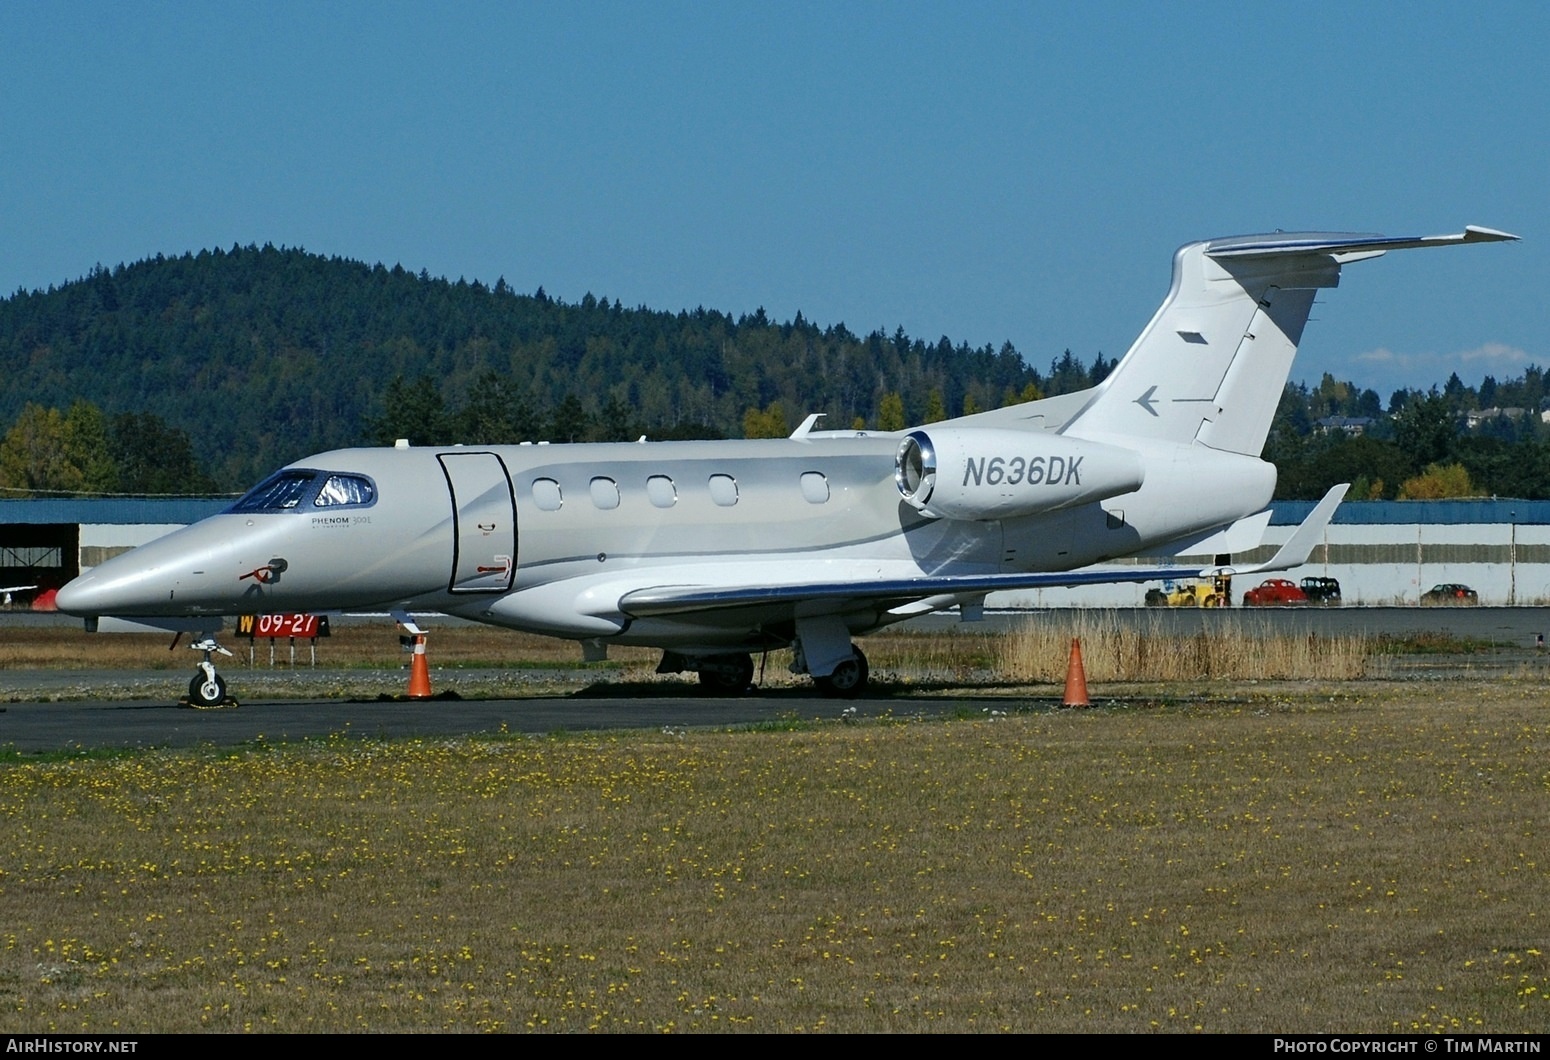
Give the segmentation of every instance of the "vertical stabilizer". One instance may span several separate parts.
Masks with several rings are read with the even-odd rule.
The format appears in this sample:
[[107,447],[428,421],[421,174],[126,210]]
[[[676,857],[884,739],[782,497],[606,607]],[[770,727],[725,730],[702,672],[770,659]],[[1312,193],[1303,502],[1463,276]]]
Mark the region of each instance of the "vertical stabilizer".
[[1318,289],[1338,286],[1341,265],[1397,249],[1516,239],[1505,233],[1472,227],[1454,236],[1392,238],[1373,235],[1306,233],[1235,237],[1187,244],[1175,254],[1172,285],[1166,300],[1119,364],[1062,432],[1094,439],[1122,438],[1176,444],[1198,443],[1221,451],[1259,456]]

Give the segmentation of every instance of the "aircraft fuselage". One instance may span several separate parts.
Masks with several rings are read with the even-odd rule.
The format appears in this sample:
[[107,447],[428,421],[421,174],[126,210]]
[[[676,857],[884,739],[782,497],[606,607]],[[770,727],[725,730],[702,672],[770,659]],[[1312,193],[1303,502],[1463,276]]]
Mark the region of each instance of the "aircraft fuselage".
[[[789,639],[791,609],[750,607],[672,616],[636,617],[619,608],[625,593],[660,586],[769,585],[1069,570],[1242,517],[1263,507],[1274,486],[1274,468],[1258,460],[1190,446],[1123,452],[1143,470],[1144,484],[1129,494],[1008,519],[933,518],[904,503],[895,476],[901,434],[864,434],[761,441],[355,449],[320,454],[284,468],[301,484],[256,497],[90,570],[70,587],[60,605],[76,613],[169,616],[320,610],[438,611],[543,634],[688,649],[751,647]],[[1103,474],[1108,452],[1072,456],[1060,435],[1030,432],[1020,452],[969,458],[941,473],[971,483],[995,472],[1037,507],[1041,496]],[[900,620],[884,608],[859,606],[845,616],[853,634]],[[1213,475],[1220,488],[1201,495],[1201,475]]]

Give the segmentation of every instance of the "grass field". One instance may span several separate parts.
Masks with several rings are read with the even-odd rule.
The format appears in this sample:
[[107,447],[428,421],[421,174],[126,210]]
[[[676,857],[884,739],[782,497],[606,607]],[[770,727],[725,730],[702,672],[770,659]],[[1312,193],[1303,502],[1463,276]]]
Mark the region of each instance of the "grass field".
[[1268,696],[1226,681],[1184,706],[1143,699],[1097,710],[986,714],[975,720],[774,726],[754,732],[703,731],[381,743],[361,741],[0,761],[0,1012],[7,1031],[494,1030],[1542,1031],[1550,1020],[1550,934],[1546,921],[1550,719],[1537,681],[1499,684],[1306,683]]

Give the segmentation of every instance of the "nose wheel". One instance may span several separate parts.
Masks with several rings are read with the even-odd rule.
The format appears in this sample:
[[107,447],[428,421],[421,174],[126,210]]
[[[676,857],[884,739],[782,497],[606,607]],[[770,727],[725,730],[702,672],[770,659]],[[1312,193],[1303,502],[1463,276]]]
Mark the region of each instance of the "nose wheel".
[[192,678],[189,685],[189,700],[192,705],[206,707],[222,705],[226,698],[226,684],[223,678],[213,673],[207,674],[199,673]]
[[194,676],[189,682],[188,705],[201,709],[236,705],[235,701],[227,696],[227,685],[217,672],[213,658],[215,652],[231,657],[232,652],[219,645],[213,637],[205,636],[190,645],[192,649],[203,652],[203,659],[198,665]]

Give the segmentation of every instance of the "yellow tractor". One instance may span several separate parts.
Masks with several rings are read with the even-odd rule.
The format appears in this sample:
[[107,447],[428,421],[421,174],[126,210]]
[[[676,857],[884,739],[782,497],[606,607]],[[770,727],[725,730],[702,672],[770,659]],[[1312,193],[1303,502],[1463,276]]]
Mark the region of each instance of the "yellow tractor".
[[1231,606],[1231,575],[1217,575],[1209,579],[1199,579],[1177,582],[1164,582],[1162,589],[1149,589],[1145,595],[1145,604],[1149,607],[1218,607]]

